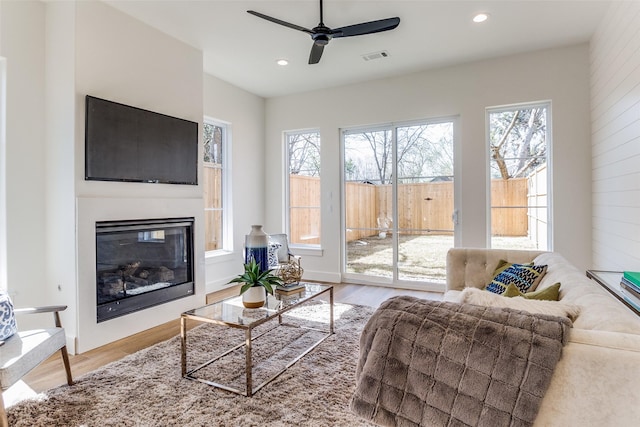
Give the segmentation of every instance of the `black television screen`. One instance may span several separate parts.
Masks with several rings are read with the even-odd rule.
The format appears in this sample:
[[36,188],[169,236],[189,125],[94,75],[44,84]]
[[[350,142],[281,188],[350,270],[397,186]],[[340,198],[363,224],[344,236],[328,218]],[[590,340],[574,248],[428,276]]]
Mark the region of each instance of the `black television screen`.
[[153,112],[86,95],[85,145],[85,180],[123,181],[157,183],[188,184],[197,185],[198,151],[198,123]]

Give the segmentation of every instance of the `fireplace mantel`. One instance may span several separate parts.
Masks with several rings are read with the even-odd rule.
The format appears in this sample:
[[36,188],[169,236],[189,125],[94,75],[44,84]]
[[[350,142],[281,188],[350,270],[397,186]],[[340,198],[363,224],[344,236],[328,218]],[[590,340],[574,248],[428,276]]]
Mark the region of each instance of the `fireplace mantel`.
[[[78,197],[76,212],[77,234],[77,304],[68,311],[76,315],[76,325],[75,336],[70,336],[68,341],[75,344],[74,353],[81,353],[142,331],[179,318],[182,312],[205,303],[204,266],[203,208],[201,199],[181,198],[166,199],[158,198],[145,199]],[[96,223],[107,221],[119,221],[131,219],[154,218],[187,218],[194,217],[193,236],[193,269],[194,291],[192,295],[102,322],[97,323],[96,288]],[[75,328],[65,325],[68,335],[72,335]]]

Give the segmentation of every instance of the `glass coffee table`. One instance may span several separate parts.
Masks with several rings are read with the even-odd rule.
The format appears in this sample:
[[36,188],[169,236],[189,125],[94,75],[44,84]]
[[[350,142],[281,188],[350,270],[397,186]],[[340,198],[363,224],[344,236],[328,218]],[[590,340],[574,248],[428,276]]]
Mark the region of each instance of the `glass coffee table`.
[[[276,296],[268,295],[267,301],[264,307],[257,309],[246,309],[242,304],[242,296],[230,298],[182,313],[181,318],[181,368],[183,377],[249,397],[273,380],[334,333],[334,314],[333,287],[329,285],[311,284],[305,284],[303,288],[298,292],[287,294],[276,292]],[[282,368],[271,374],[258,385],[253,386],[253,373],[252,346],[258,338],[269,339],[269,333],[280,327],[292,327],[321,332],[320,338],[316,340]],[[187,370],[187,320],[214,324],[226,327],[244,330],[245,338],[243,342],[192,369]],[[235,387],[196,376],[199,371],[244,346],[246,384],[246,388]],[[327,306],[329,313],[329,321],[328,330],[291,324],[283,321],[282,315],[315,299],[328,294],[329,300]],[[254,335],[255,328],[270,321],[276,325]]]

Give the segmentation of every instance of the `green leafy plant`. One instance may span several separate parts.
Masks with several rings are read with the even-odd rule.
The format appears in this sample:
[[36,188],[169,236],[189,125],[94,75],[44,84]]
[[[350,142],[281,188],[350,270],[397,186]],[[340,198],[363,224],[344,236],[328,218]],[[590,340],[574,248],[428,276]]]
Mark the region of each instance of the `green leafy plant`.
[[244,265],[244,273],[230,281],[229,283],[241,283],[243,284],[240,290],[240,294],[244,293],[250,288],[256,286],[260,286],[264,287],[267,293],[273,294],[276,286],[283,284],[282,280],[277,276],[273,274],[271,269],[263,271],[261,271],[259,266],[253,258],[252,260]]

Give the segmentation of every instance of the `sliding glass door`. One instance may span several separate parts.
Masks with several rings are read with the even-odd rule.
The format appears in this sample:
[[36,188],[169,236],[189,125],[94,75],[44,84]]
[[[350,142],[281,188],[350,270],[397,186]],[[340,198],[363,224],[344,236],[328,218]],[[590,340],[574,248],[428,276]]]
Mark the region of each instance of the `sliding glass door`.
[[356,281],[397,284],[413,282],[444,283],[446,251],[453,246],[454,225],[452,219],[453,209],[453,163],[454,119],[440,121],[428,121],[371,128],[352,129],[343,132],[343,220],[344,227],[343,238],[343,270],[346,277]]

